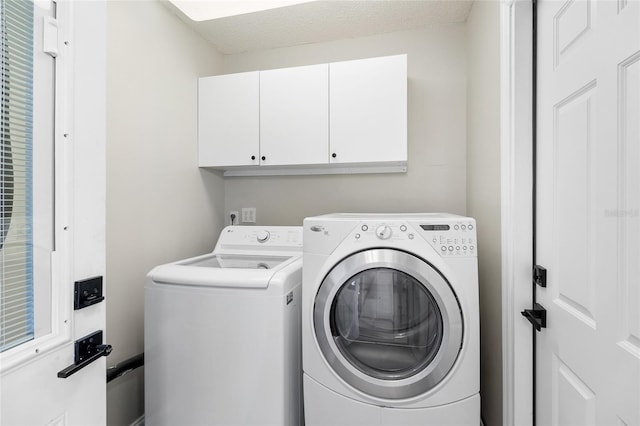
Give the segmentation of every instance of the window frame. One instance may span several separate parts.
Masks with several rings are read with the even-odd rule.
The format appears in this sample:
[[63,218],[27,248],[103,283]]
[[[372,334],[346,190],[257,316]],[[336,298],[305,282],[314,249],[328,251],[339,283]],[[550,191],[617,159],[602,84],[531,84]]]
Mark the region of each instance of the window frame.
[[[73,297],[72,266],[73,241],[69,227],[73,205],[72,189],[73,167],[73,141],[70,130],[73,126],[72,113],[72,77],[73,51],[66,40],[70,40],[71,2],[51,0],[56,12],[58,54],[55,59],[54,100],[54,194],[53,211],[54,209],[53,232],[55,247],[51,254],[51,323],[50,332],[0,353],[0,374],[4,374],[35,360],[54,350],[72,342]],[[43,4],[43,0],[33,0],[35,8]]]

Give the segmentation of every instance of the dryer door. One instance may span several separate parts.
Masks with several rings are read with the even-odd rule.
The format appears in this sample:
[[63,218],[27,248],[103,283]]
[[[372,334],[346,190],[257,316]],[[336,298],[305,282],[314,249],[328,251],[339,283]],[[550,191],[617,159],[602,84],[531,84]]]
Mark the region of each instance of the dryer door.
[[349,256],[335,266],[324,279],[317,294],[314,307],[314,324],[316,336],[322,353],[336,374],[354,388],[371,396],[389,399],[408,398],[425,393],[444,379],[454,364],[462,345],[463,325],[460,307],[456,296],[446,279],[432,266],[422,259],[405,252],[391,249],[370,249]]

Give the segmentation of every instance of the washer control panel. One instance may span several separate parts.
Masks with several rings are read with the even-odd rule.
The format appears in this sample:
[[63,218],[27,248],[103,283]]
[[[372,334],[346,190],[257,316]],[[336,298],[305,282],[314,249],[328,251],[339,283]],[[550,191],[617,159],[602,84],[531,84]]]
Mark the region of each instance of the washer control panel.
[[258,230],[256,236],[256,240],[261,243],[263,243],[270,239],[271,234],[268,230]]
[[430,223],[394,221],[378,222],[374,221],[360,223],[357,229],[352,234],[353,242],[378,240],[381,244],[399,242],[406,240],[412,240],[419,236],[425,240],[442,256],[475,256],[477,251],[477,243],[475,225],[475,220],[461,217],[454,219],[450,219],[435,223]]
[[275,249],[279,248],[284,249],[301,249],[303,240],[302,231],[302,227],[286,226],[271,226],[267,227],[257,226],[228,226],[221,233],[216,247],[228,249],[232,247],[245,248],[259,246],[264,248],[269,247]]

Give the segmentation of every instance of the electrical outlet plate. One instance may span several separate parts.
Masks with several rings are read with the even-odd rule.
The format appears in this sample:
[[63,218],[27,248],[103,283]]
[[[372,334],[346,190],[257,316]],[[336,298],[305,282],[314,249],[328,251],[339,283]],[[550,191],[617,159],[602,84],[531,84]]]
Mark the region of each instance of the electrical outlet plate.
[[229,214],[229,218],[230,224],[234,225],[238,223],[239,223],[240,219],[238,211],[230,211]]
[[241,221],[244,223],[255,223],[256,221],[256,208],[242,208],[242,214]]

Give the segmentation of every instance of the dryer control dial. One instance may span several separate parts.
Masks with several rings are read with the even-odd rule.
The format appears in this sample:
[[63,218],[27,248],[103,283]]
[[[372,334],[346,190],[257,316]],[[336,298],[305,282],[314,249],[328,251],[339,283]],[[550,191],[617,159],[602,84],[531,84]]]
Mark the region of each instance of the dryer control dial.
[[257,236],[257,238],[256,236],[258,242],[263,243],[270,239],[270,234],[269,232],[265,230],[260,230],[262,231],[258,231]]
[[392,234],[392,228],[387,225],[381,225],[376,228],[376,235],[379,239],[386,240],[390,238]]

